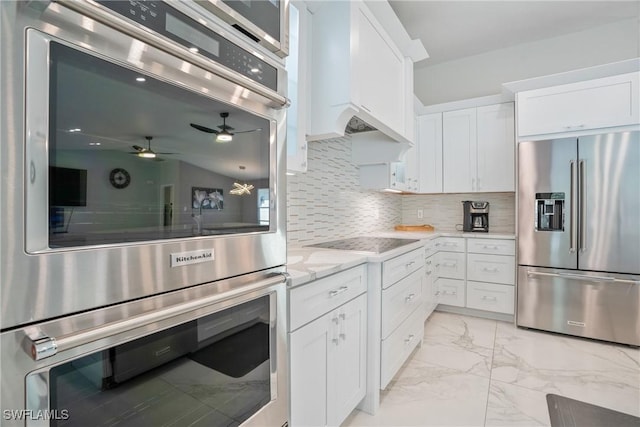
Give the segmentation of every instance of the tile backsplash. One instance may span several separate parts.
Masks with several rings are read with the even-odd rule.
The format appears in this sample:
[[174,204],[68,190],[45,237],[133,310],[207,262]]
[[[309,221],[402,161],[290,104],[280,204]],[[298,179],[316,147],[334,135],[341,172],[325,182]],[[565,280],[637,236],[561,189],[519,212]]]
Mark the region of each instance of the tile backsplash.
[[357,236],[365,235],[373,231],[390,230],[400,222],[402,199],[397,195],[371,191],[360,190],[358,167],[351,161],[351,137],[346,137],[308,143],[308,171],[287,177],[287,242],[296,246]]
[[[351,161],[351,137],[347,137],[310,142],[308,146],[308,171],[287,177],[287,240],[289,244],[296,246],[370,234],[375,231],[391,231],[396,224],[431,224],[439,231],[454,231],[457,224],[462,224],[462,206],[460,202],[464,200],[484,200],[490,202],[490,232],[514,233],[515,227],[515,193],[430,194],[424,195],[400,195],[360,189],[358,166]],[[417,209],[423,209],[423,218],[418,220]]]
[[[462,200],[489,201],[489,232],[515,233],[515,192],[506,192],[504,193],[470,193],[448,194],[408,195],[402,196],[402,224],[432,224],[437,231],[455,231],[457,224],[462,230],[463,214]],[[418,219],[418,209],[423,210],[423,219]]]

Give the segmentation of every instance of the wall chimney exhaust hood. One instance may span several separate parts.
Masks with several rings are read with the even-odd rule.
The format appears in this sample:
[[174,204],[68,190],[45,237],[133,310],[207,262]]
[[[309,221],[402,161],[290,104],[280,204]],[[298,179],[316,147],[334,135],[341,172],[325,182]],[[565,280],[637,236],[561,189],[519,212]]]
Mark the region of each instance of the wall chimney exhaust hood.
[[[371,5],[360,0],[309,2],[313,14],[311,30],[311,71],[313,82],[310,89],[308,134],[307,141],[315,141],[351,135],[355,153],[361,149],[355,147],[361,144],[371,151],[376,146],[391,145],[383,150],[387,158],[379,159],[375,163],[396,161],[409,146],[414,137],[413,84],[413,62],[428,56],[421,43],[410,39],[399,20],[387,2],[380,6],[375,1]],[[362,157],[354,154],[354,159]]]

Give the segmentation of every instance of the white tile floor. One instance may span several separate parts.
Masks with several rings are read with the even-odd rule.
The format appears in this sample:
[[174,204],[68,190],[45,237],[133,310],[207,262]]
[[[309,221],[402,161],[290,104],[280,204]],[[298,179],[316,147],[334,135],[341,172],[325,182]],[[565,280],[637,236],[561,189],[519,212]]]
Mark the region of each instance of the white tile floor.
[[437,312],[425,323],[425,337],[422,347],[418,348],[382,395],[380,411],[374,416],[356,410],[342,426],[550,426],[545,394],[553,393],[640,417],[640,350],[627,347],[536,331],[519,329],[510,323]]

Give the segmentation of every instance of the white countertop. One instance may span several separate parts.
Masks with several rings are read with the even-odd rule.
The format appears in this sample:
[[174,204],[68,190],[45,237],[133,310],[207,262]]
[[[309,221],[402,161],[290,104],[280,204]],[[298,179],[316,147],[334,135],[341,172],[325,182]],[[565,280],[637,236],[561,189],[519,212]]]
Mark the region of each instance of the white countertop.
[[291,286],[295,287],[314,280],[331,275],[361,264],[371,262],[382,262],[423,246],[426,241],[439,237],[455,237],[501,239],[515,239],[515,235],[506,233],[474,233],[452,232],[423,232],[379,231],[371,234],[372,237],[384,237],[414,239],[419,241],[380,254],[356,251],[294,246],[289,246],[287,252],[287,271],[291,277]]

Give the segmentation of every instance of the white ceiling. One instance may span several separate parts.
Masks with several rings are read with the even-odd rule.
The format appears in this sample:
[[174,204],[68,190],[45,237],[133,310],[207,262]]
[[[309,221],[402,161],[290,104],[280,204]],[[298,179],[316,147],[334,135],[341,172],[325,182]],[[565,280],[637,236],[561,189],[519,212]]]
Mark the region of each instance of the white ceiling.
[[640,16],[640,1],[450,1],[410,0],[388,0],[412,39],[420,39],[431,57],[415,64],[417,68],[429,66],[520,44],[555,37],[622,20]]

